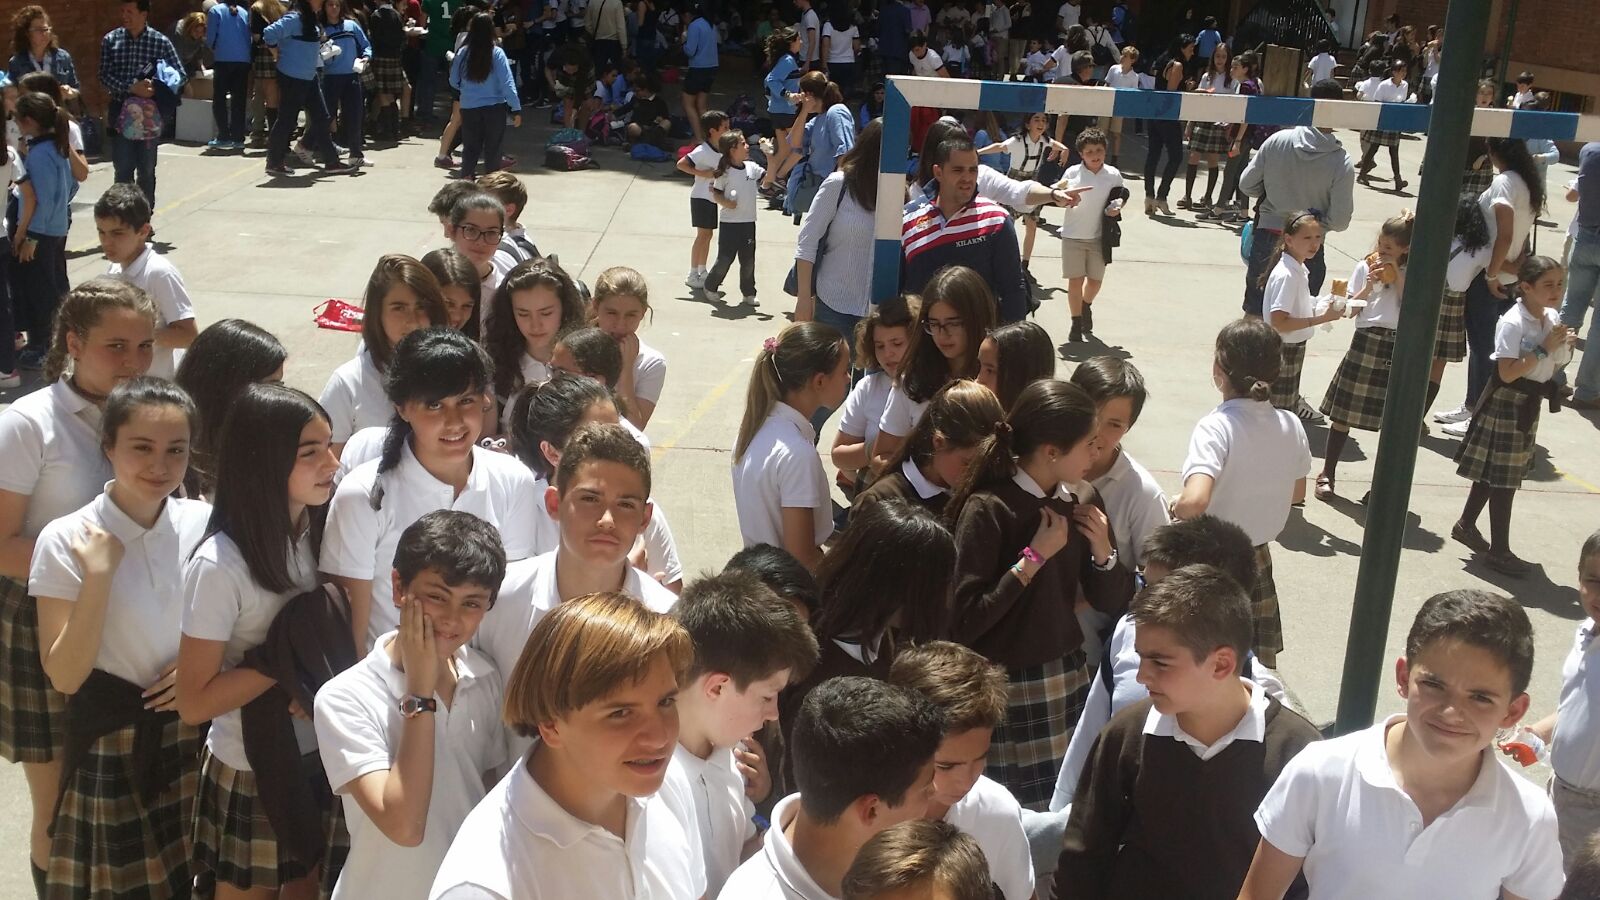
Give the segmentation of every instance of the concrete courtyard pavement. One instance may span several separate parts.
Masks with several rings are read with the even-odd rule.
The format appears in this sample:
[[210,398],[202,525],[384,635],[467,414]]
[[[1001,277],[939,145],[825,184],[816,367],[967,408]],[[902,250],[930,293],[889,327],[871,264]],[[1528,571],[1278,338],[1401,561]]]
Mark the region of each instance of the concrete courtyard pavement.
[[[691,236],[687,213],[688,182],[665,164],[632,163],[619,150],[597,150],[594,171],[558,173],[536,168],[548,128],[527,126],[510,139],[532,199],[523,220],[541,249],[589,282],[605,267],[626,263],[647,275],[656,311],[640,336],[671,360],[665,393],[648,430],[654,442],[655,500],[668,511],[688,575],[719,567],[740,546],[728,471],[752,360],[763,339],[779,332],[793,303],[779,288],[792,260],[796,227],[777,213],[762,213],[758,236],[759,309],[719,307],[683,287]],[[446,243],[425,206],[446,175],[431,165],[435,142],[415,139],[372,155],[377,165],[354,177],[265,179],[260,155],[210,157],[194,147],[166,145],[161,152],[157,239],[187,280],[202,327],[225,316],[247,318],[276,333],[290,349],[286,381],[316,396],[333,368],[353,355],[358,336],[316,329],[311,311],[327,297],[358,301],[373,262],[386,251],[419,255]],[[1236,231],[1184,217],[1150,220],[1139,213],[1142,184],[1129,178],[1135,197],[1097,309],[1099,343],[1062,346],[1059,374],[1067,376],[1076,362],[1103,352],[1130,357],[1144,373],[1152,395],[1125,446],[1173,492],[1194,421],[1220,402],[1210,379],[1212,339],[1220,326],[1238,316],[1244,270]],[[1538,649],[1532,688],[1534,719],[1554,709],[1563,659],[1580,612],[1574,587],[1576,554],[1583,537],[1600,524],[1600,453],[1595,453],[1597,419],[1568,410],[1541,421],[1539,464],[1517,499],[1512,546],[1541,567],[1523,580],[1508,580],[1468,561],[1468,552],[1447,538],[1467,491],[1450,458],[1455,442],[1434,433],[1420,447],[1387,657],[1400,654],[1406,627],[1423,598],[1443,589],[1480,586],[1516,596],[1533,618]],[[1331,721],[1336,701],[1365,513],[1358,503],[1371,478],[1378,436],[1358,431],[1349,444],[1334,505],[1312,500],[1293,516],[1273,552],[1287,648],[1280,658],[1283,672],[1315,720]],[[1329,275],[1341,277],[1372,248],[1380,222],[1416,198],[1358,186],[1355,223],[1328,239]],[[28,801],[19,769],[2,766],[0,795],[13,815],[0,818],[0,897],[28,897],[24,853]],[[105,271],[94,233],[91,204],[110,181],[109,166],[98,164],[74,205],[70,273],[74,283]],[[1031,269],[1047,296],[1038,318],[1059,342],[1069,325],[1056,241],[1041,235]],[[1349,343],[1350,325],[1313,337],[1302,383],[1305,395],[1316,404]],[[1558,256],[1573,207],[1561,196],[1574,168],[1560,163],[1548,175],[1553,195],[1538,238],[1541,252]],[[1464,367],[1451,366],[1437,409],[1455,405],[1464,393]],[[1423,141],[1405,141],[1401,155],[1408,173],[1420,166]],[[1401,708],[1388,678],[1378,706],[1381,714]],[[1319,458],[1325,431],[1310,429],[1313,451]],[[1359,154],[1355,132],[1339,133],[1348,151]]]

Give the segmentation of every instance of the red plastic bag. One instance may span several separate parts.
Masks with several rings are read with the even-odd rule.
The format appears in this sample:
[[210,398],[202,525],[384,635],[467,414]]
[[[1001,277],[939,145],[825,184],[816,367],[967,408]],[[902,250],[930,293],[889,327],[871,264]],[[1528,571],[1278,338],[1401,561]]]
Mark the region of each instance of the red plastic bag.
[[364,309],[338,299],[330,298],[314,309],[314,322],[320,328],[349,332],[361,332],[363,327]]

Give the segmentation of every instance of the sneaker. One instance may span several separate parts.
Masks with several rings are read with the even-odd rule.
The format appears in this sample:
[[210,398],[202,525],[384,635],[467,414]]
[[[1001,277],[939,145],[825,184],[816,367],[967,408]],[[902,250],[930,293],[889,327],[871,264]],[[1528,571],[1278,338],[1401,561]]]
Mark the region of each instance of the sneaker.
[[285,163],[273,164],[268,163],[265,170],[268,176],[279,177],[286,177],[295,175],[295,170]]
[[517,163],[517,158],[509,155],[503,155],[500,161],[499,170],[503,170],[510,171]]
[[1302,397],[1299,401],[1294,411],[1295,415],[1304,422],[1317,425],[1324,424],[1326,420],[1322,413],[1309,405]]
[[1459,438],[1465,438],[1470,424],[1470,420],[1466,420],[1445,425],[1441,429],[1441,433],[1448,436]]
[[231,143],[220,138],[213,138],[206,143],[206,147],[211,150],[225,150],[230,149]]
[[348,161],[351,165],[364,168],[373,166],[373,162],[368,158],[363,155],[350,156]]
[[292,154],[308,167],[315,167],[315,158],[311,151],[304,144],[300,144],[293,147]]
[[9,389],[21,386],[21,375],[16,371],[6,373],[0,373],[0,389]]
[[358,173],[360,169],[360,165],[352,162],[335,161],[321,169],[322,174],[329,175],[343,175]]
[[705,297],[713,302],[721,304],[724,302],[725,295],[724,291],[700,287],[699,289]]
[[46,356],[44,351],[35,349],[31,350],[25,349],[19,353],[17,360],[18,368],[22,370],[41,370]]
[[705,274],[697,271],[691,271],[684,281],[685,285],[694,290],[704,289],[706,276]]
[[742,304],[747,307],[754,309],[755,308],[759,308],[760,304],[758,298],[753,295],[748,295],[742,298]]
[[1229,217],[1228,212],[1219,207],[1205,207],[1200,210],[1196,216],[1198,220],[1207,221],[1221,221]]
[[1471,418],[1471,411],[1467,406],[1463,405],[1456,408],[1436,414],[1432,417],[1434,422],[1442,424],[1450,424],[1462,422]]
[[433,163],[435,167],[448,170],[453,169],[455,164],[453,158],[448,155],[435,156]]

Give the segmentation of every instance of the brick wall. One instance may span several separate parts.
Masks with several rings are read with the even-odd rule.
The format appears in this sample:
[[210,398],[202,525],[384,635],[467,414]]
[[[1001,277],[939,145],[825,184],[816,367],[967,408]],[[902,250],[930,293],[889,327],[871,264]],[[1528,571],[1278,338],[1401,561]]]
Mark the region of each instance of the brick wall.
[[[91,110],[103,112],[104,96],[97,79],[100,40],[106,33],[120,25],[120,5],[118,0],[60,0],[56,2],[38,3],[47,10],[56,33],[57,42],[71,54]],[[170,34],[170,25],[184,13],[201,7],[201,0],[153,0],[150,25]],[[31,3],[26,0],[0,0],[0,42],[7,60],[12,54],[13,27],[12,20],[18,11]]]

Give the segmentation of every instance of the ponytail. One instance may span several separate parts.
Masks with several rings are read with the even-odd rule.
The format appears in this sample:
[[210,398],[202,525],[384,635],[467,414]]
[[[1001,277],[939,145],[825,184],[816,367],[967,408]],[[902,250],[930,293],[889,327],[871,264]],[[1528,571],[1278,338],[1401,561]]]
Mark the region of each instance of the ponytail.
[[1277,331],[1263,320],[1246,317],[1228,323],[1218,334],[1215,347],[1215,361],[1227,384],[1227,391],[1231,396],[1263,401],[1269,400],[1272,385],[1278,377],[1282,362],[1282,340]]
[[132,311],[149,320],[153,328],[157,318],[156,308],[147,293],[132,285],[106,276],[78,284],[60,302],[53,321],[52,339],[43,364],[43,380],[50,384],[65,375],[68,365],[68,335],[75,334],[82,339],[87,337],[91,329],[98,325],[107,311],[119,309]]
[[842,336],[833,326],[811,321],[792,324],[785,328],[777,338],[768,338],[756,358],[747,391],[745,410],[735,447],[734,462],[740,461],[754,437],[777,403],[804,387],[812,376],[831,373],[849,352]]
[[745,141],[745,136],[742,131],[735,129],[729,129],[719,136],[717,148],[721,155],[715,170],[715,176],[721,178],[732,165],[731,153],[733,148]]
[[16,103],[15,115],[17,119],[26,118],[36,123],[41,129],[41,137],[48,136],[60,156],[64,159],[71,153],[70,138],[70,116],[50,95],[40,92],[30,92],[21,96]]
[[1093,399],[1081,388],[1072,383],[1051,378],[1036,380],[1024,388],[1003,422],[996,425],[994,435],[982,444],[979,454],[968,467],[946,506],[946,515],[955,522],[967,500],[978,488],[1013,477],[1018,469],[1017,460],[1029,455],[1042,446],[1054,446],[1066,451],[1093,437],[1097,428],[1097,409]]
[[958,484],[954,486],[945,507],[945,515],[952,522],[958,521],[961,510],[979,485],[995,482],[1014,476],[1017,470],[1013,448],[1014,431],[1011,424],[1003,419],[994,423],[991,435],[981,442],[977,453],[969,463]]

